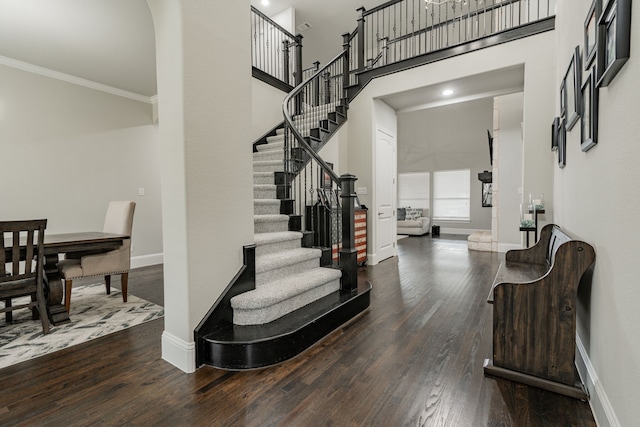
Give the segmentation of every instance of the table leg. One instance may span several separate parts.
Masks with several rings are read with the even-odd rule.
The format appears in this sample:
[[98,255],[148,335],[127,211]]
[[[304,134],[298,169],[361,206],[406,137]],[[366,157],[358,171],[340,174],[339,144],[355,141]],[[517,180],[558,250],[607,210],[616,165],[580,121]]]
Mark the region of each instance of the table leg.
[[57,269],[58,255],[46,255],[44,289],[45,287],[45,295],[47,299],[47,311],[50,322],[54,325],[59,325],[70,321],[69,316],[62,302],[63,298],[63,289],[62,280]]

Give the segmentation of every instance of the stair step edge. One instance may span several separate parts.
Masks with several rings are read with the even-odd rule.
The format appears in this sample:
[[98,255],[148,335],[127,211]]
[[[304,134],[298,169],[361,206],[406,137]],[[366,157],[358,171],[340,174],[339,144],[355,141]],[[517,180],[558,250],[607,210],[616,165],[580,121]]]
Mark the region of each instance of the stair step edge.
[[312,248],[298,248],[257,256],[256,257],[256,274],[273,271],[274,270],[317,259],[319,260],[321,256],[321,250]]
[[338,270],[329,268],[319,267],[308,271],[290,276],[284,279],[271,282],[262,285],[254,290],[243,293],[232,298],[231,302],[233,309],[257,309],[266,308],[306,292],[315,288],[340,279],[342,273]]

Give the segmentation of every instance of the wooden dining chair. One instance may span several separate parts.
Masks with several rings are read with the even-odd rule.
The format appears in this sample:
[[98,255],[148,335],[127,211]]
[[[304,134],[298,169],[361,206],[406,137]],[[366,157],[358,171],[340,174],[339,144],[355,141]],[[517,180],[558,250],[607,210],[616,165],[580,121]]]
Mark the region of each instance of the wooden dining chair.
[[[104,276],[106,289],[106,293],[110,295],[111,274],[121,274],[121,286],[123,302],[127,302],[128,275],[130,268],[131,239],[126,239],[120,248],[105,253],[74,253],[66,254],[64,259],[58,263],[58,270],[65,283],[65,308],[69,313],[73,280],[87,277]],[[136,202],[130,201],[111,201],[108,207],[102,232],[125,235],[131,235]]]
[[[39,315],[44,335],[49,332],[49,324],[43,287],[44,269],[44,236],[47,220],[42,220],[8,221],[0,221],[0,242],[2,246],[0,252],[0,279],[0,300],[4,300],[5,306],[0,311],[5,313],[7,323],[13,322],[12,311],[30,307],[34,321]],[[23,303],[13,306],[13,298],[28,296],[32,299],[27,303]]]

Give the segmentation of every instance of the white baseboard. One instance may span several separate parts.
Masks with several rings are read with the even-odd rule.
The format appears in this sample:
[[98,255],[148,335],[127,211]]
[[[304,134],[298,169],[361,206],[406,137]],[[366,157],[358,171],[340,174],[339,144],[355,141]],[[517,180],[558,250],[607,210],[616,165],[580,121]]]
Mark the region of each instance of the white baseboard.
[[163,331],[162,338],[162,358],[186,373],[191,373],[195,371],[196,366],[195,342],[187,342],[166,331]]
[[478,229],[472,229],[452,228],[447,228],[441,227],[440,232],[442,234],[466,235],[469,235]]
[[131,259],[131,269],[136,268],[154,265],[161,264],[163,263],[163,253],[159,253],[155,254],[152,254],[133,257]]
[[578,351],[576,359],[576,365],[581,378],[589,394],[589,403],[597,425],[600,427],[620,427],[621,425],[617,417],[613,408],[592,364],[585,348],[578,334],[576,337],[576,343]]
[[519,244],[513,244],[503,243],[499,243],[498,246],[498,252],[507,252],[508,250],[519,249],[523,249],[523,247]]

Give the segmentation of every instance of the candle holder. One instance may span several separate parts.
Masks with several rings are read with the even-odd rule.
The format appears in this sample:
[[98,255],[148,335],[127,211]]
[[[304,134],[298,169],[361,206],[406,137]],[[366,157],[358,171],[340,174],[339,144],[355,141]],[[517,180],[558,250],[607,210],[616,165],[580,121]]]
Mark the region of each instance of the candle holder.
[[535,223],[533,205],[531,204],[520,204],[520,229],[535,229]]

